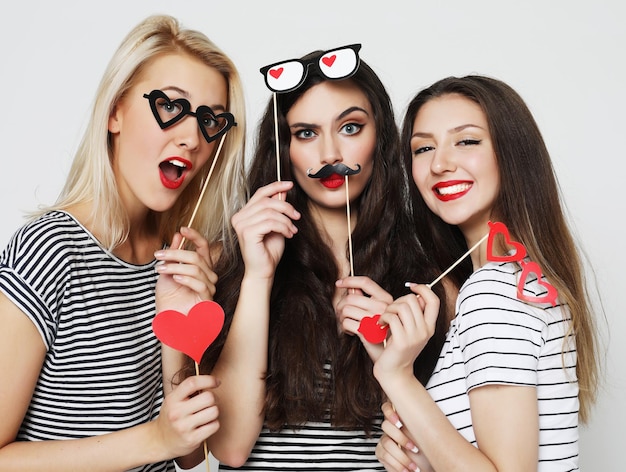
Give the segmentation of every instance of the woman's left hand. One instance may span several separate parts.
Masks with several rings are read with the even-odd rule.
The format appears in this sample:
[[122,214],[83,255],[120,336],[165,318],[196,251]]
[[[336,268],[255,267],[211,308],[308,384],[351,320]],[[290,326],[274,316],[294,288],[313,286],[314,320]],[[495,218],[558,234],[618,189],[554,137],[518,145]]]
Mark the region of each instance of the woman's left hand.
[[434,333],[440,305],[439,299],[430,288],[424,285],[411,284],[410,288],[414,293],[399,298],[387,307],[379,320],[379,324],[385,324],[389,326],[389,334],[384,351],[375,362],[374,370],[376,376],[383,373],[402,372],[413,374],[413,363]]
[[[182,313],[188,313],[192,307],[201,301],[212,299],[215,293],[215,285],[217,281],[217,275],[212,271],[211,266],[210,248],[207,240],[197,231],[190,228],[183,227],[174,235],[170,248],[156,251],[155,256],[158,261],[156,267],[159,277],[156,286],[156,313],[167,309],[176,310]],[[195,250],[177,249],[183,237],[195,246]]]
[[376,283],[368,277],[362,276],[350,276],[336,281],[336,287],[346,290],[345,294],[341,297],[335,308],[338,323],[342,331],[348,334],[359,336],[371,359],[375,361],[382,351],[382,344],[370,344],[358,330],[362,319],[366,317],[384,313],[388,305],[393,302],[393,297]]

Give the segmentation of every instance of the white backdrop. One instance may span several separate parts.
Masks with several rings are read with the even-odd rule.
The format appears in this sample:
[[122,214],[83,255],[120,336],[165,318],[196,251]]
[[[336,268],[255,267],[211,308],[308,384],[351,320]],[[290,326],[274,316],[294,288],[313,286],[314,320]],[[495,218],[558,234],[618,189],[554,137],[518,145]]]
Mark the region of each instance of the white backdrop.
[[[531,0],[516,2],[480,0],[414,1],[389,0],[378,2],[319,0],[314,2],[280,1],[149,0],[90,2],[75,0],[39,1],[15,0],[3,3],[0,33],[0,89],[3,95],[0,117],[3,177],[0,187],[1,215],[0,246],[4,246],[15,229],[23,223],[23,212],[55,200],[70,166],[98,82],[108,60],[124,36],[141,18],[154,13],[167,13],[178,17],[187,26],[202,30],[233,58],[243,77],[247,101],[250,136],[270,95],[258,70],[262,65],[301,55],[315,49],[326,49],[357,42],[363,43],[361,56],[377,71],[388,88],[400,119],[407,103],[418,90],[445,76],[478,73],[500,78],[514,87],[528,103],[542,130],[553,157],[574,230],[595,271],[604,306],[602,347],[604,351],[605,382],[594,416],[581,433],[581,465],[583,470],[622,471],[624,435],[620,428],[626,423],[624,393],[626,370],[624,366],[626,322],[618,304],[618,293],[626,281],[619,268],[626,264],[623,250],[610,241],[623,235],[625,207],[621,179],[624,173],[626,112],[626,16],[622,0]],[[249,139],[248,152],[255,144]]]

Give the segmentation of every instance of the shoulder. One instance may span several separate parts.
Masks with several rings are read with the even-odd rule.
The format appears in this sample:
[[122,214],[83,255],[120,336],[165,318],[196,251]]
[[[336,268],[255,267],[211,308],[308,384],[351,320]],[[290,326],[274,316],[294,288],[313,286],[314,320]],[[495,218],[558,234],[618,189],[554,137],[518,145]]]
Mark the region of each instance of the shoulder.
[[510,327],[518,326],[532,329],[540,333],[549,322],[550,315],[546,312],[545,307],[522,300],[518,298],[517,287],[521,269],[516,263],[497,263],[489,262],[473,273],[461,288],[457,302],[457,314],[462,320],[461,325],[466,327],[494,323],[505,323]]
[[494,305],[497,306],[515,304],[516,296],[516,275],[519,270],[513,263],[488,263],[474,272],[473,272],[460,289],[457,304],[460,311],[466,312],[473,307],[488,306]]
[[13,239],[25,244],[35,241],[54,238],[55,236],[64,232],[72,233],[78,230],[83,231],[79,224],[67,213],[59,211],[50,211],[28,222],[17,231],[13,237]]
[[92,254],[97,258],[102,258],[103,251],[91,235],[68,213],[57,211],[51,211],[31,221],[18,230],[11,239],[8,245],[0,256],[0,265],[7,271],[12,273],[34,288],[39,286],[41,290],[50,283],[58,286],[67,278],[72,266],[76,260],[85,258]]

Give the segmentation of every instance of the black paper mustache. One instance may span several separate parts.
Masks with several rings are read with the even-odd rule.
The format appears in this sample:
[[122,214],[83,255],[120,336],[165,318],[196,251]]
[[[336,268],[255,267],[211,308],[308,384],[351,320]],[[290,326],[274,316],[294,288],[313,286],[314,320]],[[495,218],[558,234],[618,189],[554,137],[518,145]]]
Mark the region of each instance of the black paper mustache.
[[313,174],[311,172],[312,168],[307,169],[307,176],[311,178],[324,178],[336,174],[345,176],[358,174],[361,170],[361,166],[358,164],[356,164],[356,169],[351,168],[342,163],[338,163],[333,165],[327,164],[322,167],[319,171]]

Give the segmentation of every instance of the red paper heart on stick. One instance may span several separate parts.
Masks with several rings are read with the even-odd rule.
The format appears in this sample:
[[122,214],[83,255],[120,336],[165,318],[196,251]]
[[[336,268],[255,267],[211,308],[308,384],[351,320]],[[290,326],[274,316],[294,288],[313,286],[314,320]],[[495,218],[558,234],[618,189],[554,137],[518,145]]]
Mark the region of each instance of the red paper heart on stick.
[[276,69],[270,69],[269,72],[271,76],[275,79],[278,79],[281,75],[283,73],[284,69],[283,67],[280,67]]
[[369,342],[374,344],[378,344],[383,342],[386,338],[388,329],[388,325],[382,326],[378,324],[378,321],[381,316],[379,313],[375,315],[370,317],[363,317],[359,325],[358,332],[362,333],[365,339]]
[[[519,242],[511,241],[508,229],[502,222],[493,222],[489,221],[490,229],[487,246],[487,260],[495,262],[510,262],[523,260],[527,253],[525,246]],[[494,240],[497,234],[502,234],[505,240],[505,244],[510,247],[512,246],[515,250],[515,252],[506,256],[498,256],[493,253],[493,246]]]
[[184,353],[199,363],[204,352],[217,337],[224,324],[224,311],[218,303],[208,300],[200,302],[193,306],[187,315],[174,310],[164,310],[156,315],[152,324],[153,331],[159,340],[168,346]]
[[332,55],[330,56],[324,57],[323,56],[322,61],[327,67],[331,67],[335,61],[336,59],[336,55]]
[[[528,302],[544,303],[549,302],[552,306],[556,306],[556,301],[558,293],[555,287],[548,283],[541,280],[542,274],[543,276],[541,269],[537,263],[531,261],[527,263],[521,262],[522,272],[517,287],[517,297],[521,300],[530,301]],[[547,292],[546,295],[538,297],[526,295],[523,290],[527,279],[532,273],[536,274],[538,284],[546,288]]]

